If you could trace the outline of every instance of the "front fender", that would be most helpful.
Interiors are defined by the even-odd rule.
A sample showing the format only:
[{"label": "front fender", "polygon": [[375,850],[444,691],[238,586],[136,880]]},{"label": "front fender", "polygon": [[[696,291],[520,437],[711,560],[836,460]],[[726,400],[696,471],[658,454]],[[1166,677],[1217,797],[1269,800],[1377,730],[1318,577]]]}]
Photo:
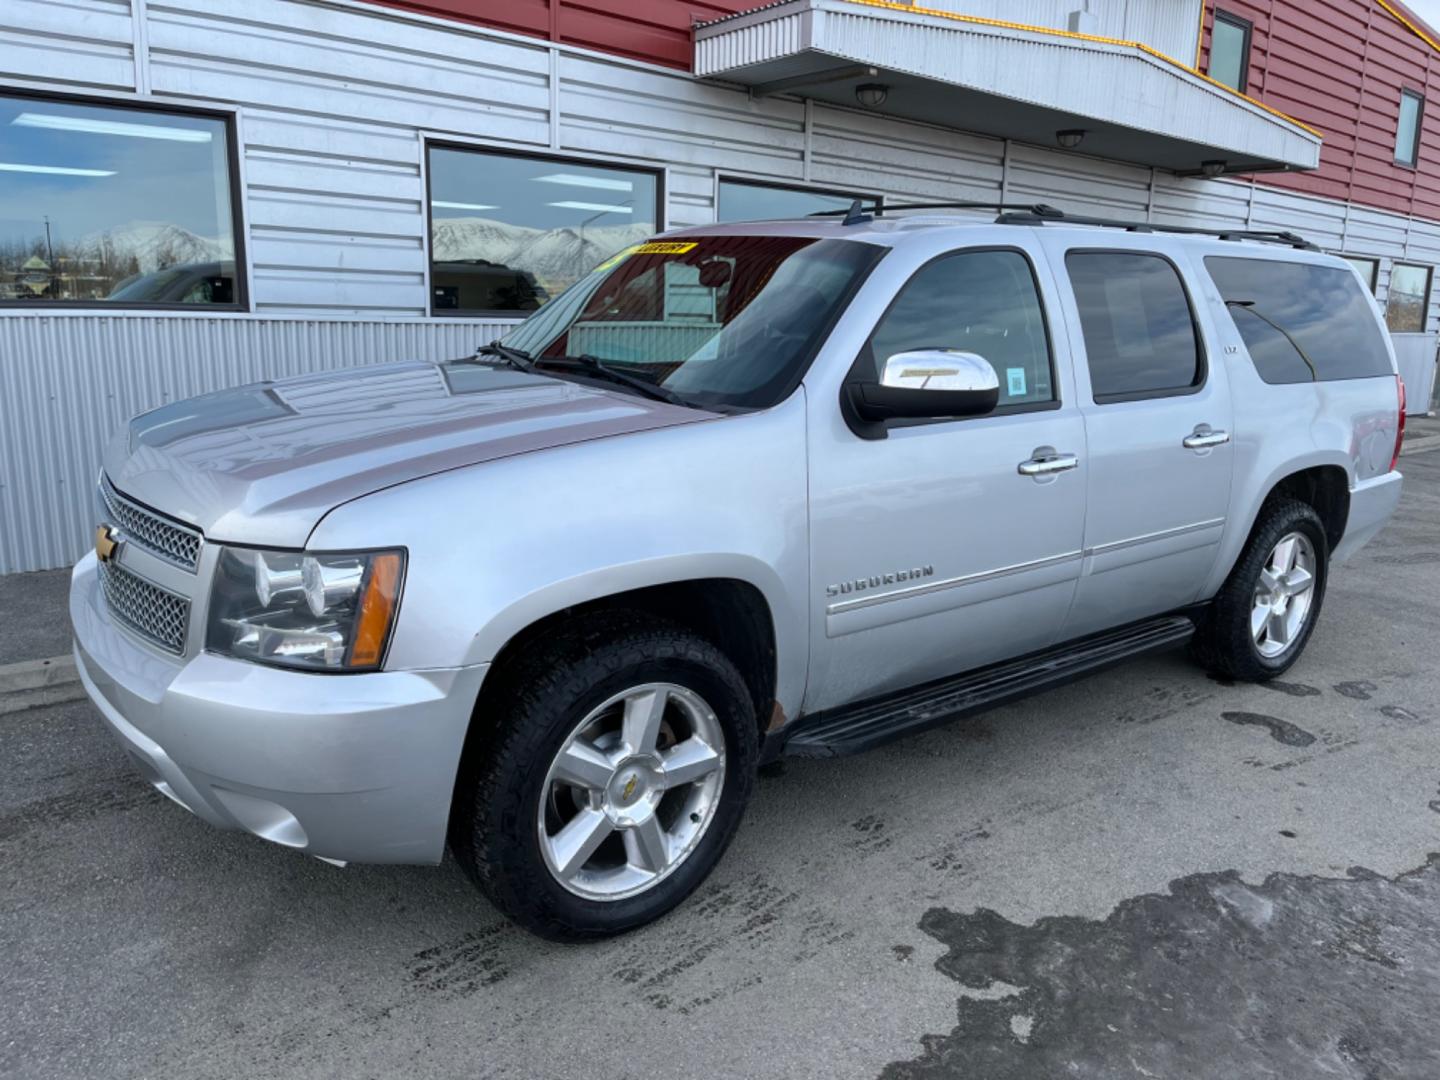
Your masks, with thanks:
[{"label": "front fender", "polygon": [[404,545],[409,555],[401,608],[386,667],[399,670],[487,663],[524,628],[570,606],[649,586],[714,577],[747,582],[763,595],[773,617],[777,656],[777,702],[792,716],[803,698],[808,662],[808,548],[803,390],[771,410],[603,439],[530,453],[405,483],[345,504],[323,518],[308,544],[320,550]]}]

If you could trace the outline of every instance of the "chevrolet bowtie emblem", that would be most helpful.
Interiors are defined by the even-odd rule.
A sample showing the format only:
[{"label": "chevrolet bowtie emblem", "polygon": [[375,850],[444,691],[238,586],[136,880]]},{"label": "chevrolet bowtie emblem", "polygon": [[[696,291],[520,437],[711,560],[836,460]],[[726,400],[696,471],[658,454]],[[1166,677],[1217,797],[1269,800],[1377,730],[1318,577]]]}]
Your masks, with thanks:
[{"label": "chevrolet bowtie emblem", "polygon": [[113,558],[118,550],[120,542],[113,529],[108,525],[103,524],[97,527],[95,537],[95,553],[100,562],[106,562]]},{"label": "chevrolet bowtie emblem", "polygon": [[632,796],[637,785],[637,775],[631,775],[626,783],[622,792],[622,801],[628,803]]}]

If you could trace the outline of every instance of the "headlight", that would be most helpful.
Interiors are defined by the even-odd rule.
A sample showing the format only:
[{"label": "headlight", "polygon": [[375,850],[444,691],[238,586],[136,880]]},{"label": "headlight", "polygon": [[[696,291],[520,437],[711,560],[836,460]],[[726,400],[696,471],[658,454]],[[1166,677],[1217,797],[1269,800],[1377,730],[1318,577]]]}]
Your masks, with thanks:
[{"label": "headlight", "polygon": [[209,606],[205,647],[214,652],[267,664],[311,670],[360,671],[377,669],[382,661],[396,613],[404,567],[403,551],[331,554],[293,553],[224,547],[219,558]]}]

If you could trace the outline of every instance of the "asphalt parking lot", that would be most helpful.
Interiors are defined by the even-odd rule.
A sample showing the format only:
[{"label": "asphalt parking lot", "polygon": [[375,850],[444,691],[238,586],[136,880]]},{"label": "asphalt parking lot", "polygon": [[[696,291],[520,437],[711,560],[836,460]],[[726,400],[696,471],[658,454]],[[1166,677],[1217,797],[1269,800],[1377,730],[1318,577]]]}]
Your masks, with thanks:
[{"label": "asphalt parking lot", "polygon": [[712,880],[661,924],[609,943],[575,948],[543,943],[505,924],[455,869],[332,867],[246,836],[215,831],[156,794],[134,774],[85,701],[0,714],[0,1075],[20,1077],[688,1077],[1435,1077],[1440,1066],[1440,825],[1440,451],[1407,455],[1405,500],[1391,528],[1334,577],[1310,651],[1283,681],[1266,687],[1222,685],[1175,655],[1138,662],[1033,700],[850,759],[794,762],[762,782],[739,839]]}]

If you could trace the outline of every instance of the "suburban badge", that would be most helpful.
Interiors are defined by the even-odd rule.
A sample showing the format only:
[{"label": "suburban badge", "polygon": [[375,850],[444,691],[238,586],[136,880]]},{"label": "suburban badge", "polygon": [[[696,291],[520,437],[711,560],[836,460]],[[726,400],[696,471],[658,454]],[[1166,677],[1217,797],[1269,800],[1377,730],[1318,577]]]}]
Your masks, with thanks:
[{"label": "suburban badge", "polygon": [[900,570],[883,574],[849,580],[827,586],[826,591],[827,597],[831,597],[878,588],[885,585],[931,577],[935,573],[933,565],[926,565],[921,567]]}]

